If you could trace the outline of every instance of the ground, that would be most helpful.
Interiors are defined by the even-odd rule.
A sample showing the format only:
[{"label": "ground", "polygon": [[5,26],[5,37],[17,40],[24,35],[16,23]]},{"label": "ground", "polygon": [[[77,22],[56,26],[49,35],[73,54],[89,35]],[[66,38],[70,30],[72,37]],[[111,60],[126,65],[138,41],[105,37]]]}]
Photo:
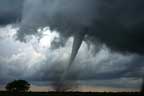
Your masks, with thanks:
[{"label": "ground", "polygon": [[17,94],[12,95],[11,93],[6,92],[2,91],[4,92],[0,92],[0,96],[144,96],[144,94],[143,93],[133,92],[126,92],[116,93],[108,92],[110,93],[102,92],[94,92],[96,93],[92,92],[31,92],[19,95]]}]

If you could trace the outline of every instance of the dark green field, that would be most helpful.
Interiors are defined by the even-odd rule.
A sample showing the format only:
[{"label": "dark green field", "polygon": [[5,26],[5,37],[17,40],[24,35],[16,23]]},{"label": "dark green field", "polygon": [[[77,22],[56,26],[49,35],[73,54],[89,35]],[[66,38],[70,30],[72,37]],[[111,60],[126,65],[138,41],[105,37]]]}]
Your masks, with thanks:
[{"label": "dark green field", "polygon": [[144,94],[143,93],[133,92],[124,92],[116,93],[108,92],[110,93],[103,92],[99,92],[93,93],[95,92],[31,92],[23,94],[13,94],[6,92],[0,92],[0,96],[144,96]]}]

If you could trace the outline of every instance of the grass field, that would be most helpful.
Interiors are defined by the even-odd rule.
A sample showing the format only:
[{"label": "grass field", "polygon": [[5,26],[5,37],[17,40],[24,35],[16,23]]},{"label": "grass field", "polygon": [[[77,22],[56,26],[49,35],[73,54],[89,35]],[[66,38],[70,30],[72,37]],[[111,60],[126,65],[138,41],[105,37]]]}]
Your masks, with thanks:
[{"label": "grass field", "polygon": [[144,96],[144,94],[143,93],[133,92],[122,92],[116,93],[108,92],[110,93],[102,92],[94,92],[96,93],[92,92],[31,92],[19,95],[20,94],[13,94],[6,92],[2,91],[4,92],[0,92],[0,96]]}]

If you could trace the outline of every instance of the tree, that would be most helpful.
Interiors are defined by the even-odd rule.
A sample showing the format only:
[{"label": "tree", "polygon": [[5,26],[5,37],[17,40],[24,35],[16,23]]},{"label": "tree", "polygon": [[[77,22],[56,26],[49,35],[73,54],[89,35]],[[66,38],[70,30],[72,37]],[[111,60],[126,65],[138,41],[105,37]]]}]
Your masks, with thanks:
[{"label": "tree", "polygon": [[30,85],[27,81],[23,80],[15,80],[7,84],[5,88],[6,88],[7,91],[12,92],[27,92],[29,90],[30,86]]}]

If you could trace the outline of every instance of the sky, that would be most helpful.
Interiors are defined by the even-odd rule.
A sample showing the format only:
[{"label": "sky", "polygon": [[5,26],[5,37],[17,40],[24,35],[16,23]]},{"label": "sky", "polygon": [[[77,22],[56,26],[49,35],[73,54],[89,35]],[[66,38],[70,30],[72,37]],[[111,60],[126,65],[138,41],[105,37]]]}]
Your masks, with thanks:
[{"label": "sky", "polygon": [[32,84],[31,91],[44,91],[51,90],[57,87],[61,84],[61,78],[63,82],[64,81],[60,87],[65,87],[69,86],[74,87],[75,90],[84,91],[139,91],[141,87],[142,81],[144,74],[143,70],[144,68],[144,27],[143,29],[144,21],[143,17],[144,13],[143,0],[72,0],[74,1],[61,0],[0,0],[0,89],[4,91],[4,86],[9,82],[13,80],[20,79],[26,80]]}]

